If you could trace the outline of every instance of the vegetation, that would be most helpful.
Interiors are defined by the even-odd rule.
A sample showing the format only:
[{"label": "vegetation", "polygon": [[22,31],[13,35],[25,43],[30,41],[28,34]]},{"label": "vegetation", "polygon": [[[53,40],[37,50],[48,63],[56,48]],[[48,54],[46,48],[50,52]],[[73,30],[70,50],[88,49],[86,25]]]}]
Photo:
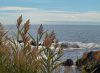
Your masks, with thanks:
[{"label": "vegetation", "polygon": [[82,72],[83,73],[100,73],[100,59],[99,54],[100,56],[100,51],[89,51],[91,52],[84,53],[82,58],[78,59],[76,62],[77,67],[81,68]]},{"label": "vegetation", "polygon": [[[1,24],[0,27],[0,73],[57,73],[58,69],[61,63],[60,59],[62,55],[62,49],[58,43],[58,40],[57,42],[55,34],[54,32],[48,33],[48,31],[44,31],[42,24],[41,24],[36,33],[36,38],[33,37],[29,32],[30,24],[30,20],[27,20],[24,24],[23,26],[22,23],[22,16],[20,16],[17,20],[17,26],[16,24],[17,30],[16,35],[15,37],[7,38],[10,36],[7,36],[6,32],[2,26]],[[40,48],[39,44],[42,39],[43,43],[43,45],[42,43]],[[55,47],[53,48],[55,49],[51,49],[51,46]],[[34,44],[34,47],[31,45]],[[22,41],[22,43],[19,42]],[[55,42],[55,44],[52,43]]]},{"label": "vegetation", "polygon": [[[22,16],[21,16],[17,19],[17,23],[16,26],[17,30],[14,37],[9,37],[9,35],[7,33],[10,31],[6,31],[3,27],[1,23],[0,24],[0,73],[61,73],[60,70],[60,65],[69,66],[73,65],[73,61],[70,59],[69,59],[65,62],[61,62],[60,58],[62,57],[63,53],[62,45],[59,44],[55,34],[53,30],[51,33],[49,33],[43,29],[43,25],[41,24],[37,30],[35,39],[29,32],[30,26],[30,20],[27,20],[23,25],[22,22]],[[94,52],[84,53],[83,57],[77,60],[76,62],[76,66],[80,68],[82,71],[82,73],[100,73],[100,51],[98,51]],[[40,43],[41,41],[41,45]],[[53,50],[52,48],[53,46]]]}]

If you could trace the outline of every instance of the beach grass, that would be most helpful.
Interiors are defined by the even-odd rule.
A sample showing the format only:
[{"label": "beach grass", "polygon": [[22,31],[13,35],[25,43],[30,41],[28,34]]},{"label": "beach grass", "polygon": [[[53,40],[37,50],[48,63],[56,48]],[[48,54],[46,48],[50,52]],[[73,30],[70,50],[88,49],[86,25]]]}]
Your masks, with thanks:
[{"label": "beach grass", "polygon": [[[30,20],[28,19],[23,25],[22,21],[23,22],[22,14],[17,20],[15,36],[9,34],[9,31],[6,31],[0,22],[0,73],[62,73],[61,68],[62,70],[61,65],[64,63],[61,60],[62,55],[63,57],[63,49],[61,45],[62,44],[59,44],[58,40],[54,31],[50,32],[44,29],[42,24],[40,25],[36,31],[37,31],[34,35],[37,35],[34,37],[33,38],[32,34],[29,33],[30,27]],[[81,73],[93,73],[97,72],[99,73],[99,67],[100,63],[96,61],[99,60],[100,59],[99,54],[100,56],[100,52],[97,51],[94,56],[97,60],[95,61],[88,61],[87,54],[83,55],[83,57],[77,60],[76,63],[77,67],[80,67],[81,71]],[[71,66],[67,67],[65,65],[64,73],[65,73],[72,71],[67,69],[72,68]],[[87,58],[86,63],[84,58]],[[85,64],[81,63],[83,62],[84,59]],[[53,46],[53,50],[52,48]],[[74,73],[73,71],[72,73]]]},{"label": "beach grass", "polygon": [[[9,37],[9,36],[6,31],[5,30],[2,26],[1,24],[0,29],[0,73],[58,73],[55,71],[59,71],[56,69],[58,69],[62,62],[61,63],[60,59],[62,56],[63,55],[61,46],[59,44],[57,41],[56,37],[54,32],[49,33],[43,29],[43,25],[41,24],[36,33],[36,38],[34,38],[29,32],[30,26],[30,22],[29,18],[23,25],[22,23],[23,19],[22,18],[22,14],[17,20],[16,28],[17,28],[16,36]],[[42,39],[43,42],[40,49],[39,44],[39,43]],[[53,45],[54,49],[52,51],[51,46],[52,45],[55,40],[55,45]],[[32,47],[32,42],[34,42],[34,47]],[[22,42],[23,43],[19,43],[20,39]],[[56,48],[59,47],[59,49]]]}]

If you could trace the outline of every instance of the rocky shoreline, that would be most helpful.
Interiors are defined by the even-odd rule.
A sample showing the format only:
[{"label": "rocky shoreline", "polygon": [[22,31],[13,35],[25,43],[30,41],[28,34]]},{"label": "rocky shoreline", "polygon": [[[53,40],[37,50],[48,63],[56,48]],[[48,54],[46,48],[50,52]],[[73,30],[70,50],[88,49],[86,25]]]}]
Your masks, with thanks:
[{"label": "rocky shoreline", "polygon": [[[77,60],[76,60],[75,64],[72,59],[68,59],[62,63],[62,66],[64,66],[64,73],[96,73],[100,73],[100,51],[98,50],[99,51],[95,51],[85,52],[81,58]],[[74,72],[72,72],[72,71],[73,71]]]}]

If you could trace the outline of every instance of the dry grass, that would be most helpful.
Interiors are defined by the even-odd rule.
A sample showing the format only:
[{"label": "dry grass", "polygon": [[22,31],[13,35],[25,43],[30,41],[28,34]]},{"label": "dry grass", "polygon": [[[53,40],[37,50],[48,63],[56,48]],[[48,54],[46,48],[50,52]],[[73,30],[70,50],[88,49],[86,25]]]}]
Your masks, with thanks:
[{"label": "dry grass", "polygon": [[[56,38],[55,33],[53,32],[49,33],[44,31],[42,24],[40,26],[38,29],[36,35],[37,33],[37,37],[35,40],[34,37],[30,35],[32,34],[29,34],[30,22],[30,20],[27,20],[23,26],[22,23],[22,15],[17,19],[17,23],[16,27],[17,27],[16,39],[13,37],[8,39],[6,33],[1,25],[0,26],[0,73],[56,73],[58,72],[54,72],[57,70],[61,63],[59,59],[61,58],[62,54],[62,49],[60,46],[58,51],[56,51],[56,49],[59,45],[57,41],[55,45],[54,47],[56,48],[53,50],[52,51],[51,46],[53,42]],[[43,41],[43,45],[41,45],[42,47],[43,48],[39,49],[39,43],[41,39],[45,39]],[[31,41],[36,42],[36,47],[35,45],[32,49],[30,40],[33,40]],[[21,40],[23,41],[23,45],[22,45],[17,41]],[[44,35],[45,37],[42,36]]]}]

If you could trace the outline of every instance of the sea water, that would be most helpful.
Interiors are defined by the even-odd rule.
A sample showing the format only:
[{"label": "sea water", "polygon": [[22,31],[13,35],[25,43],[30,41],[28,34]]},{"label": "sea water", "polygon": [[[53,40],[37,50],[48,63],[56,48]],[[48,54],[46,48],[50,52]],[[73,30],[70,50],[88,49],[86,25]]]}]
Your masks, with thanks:
[{"label": "sea water", "polygon": [[[100,25],[43,25],[44,31],[52,32],[53,30],[56,34],[57,39],[58,38],[60,42],[66,43],[67,42],[74,43],[78,44],[80,48],[68,48],[71,50],[66,49],[64,52],[64,56],[63,60],[65,60],[69,58],[76,60],[76,59],[81,57],[84,52],[91,51],[87,48],[91,48],[91,50],[99,50],[100,44]],[[14,34],[16,30],[16,25],[6,25],[3,27],[8,30],[10,34],[14,35]],[[40,25],[31,25],[30,28],[30,34],[34,37],[36,37],[36,33],[39,26]]]},{"label": "sea water", "polygon": [[[100,50],[100,25],[43,25],[44,29],[44,31],[49,31],[47,32],[54,31],[56,33],[56,37],[59,39],[60,43],[66,43],[75,44],[79,45],[79,48],[64,48],[64,53],[62,59],[61,57],[62,61],[65,61],[67,59],[73,59],[73,61],[75,61],[80,58],[81,58],[84,52],[87,52],[93,50],[91,51],[96,50]],[[31,25],[30,28],[30,34],[34,37],[36,37],[36,33],[39,26],[40,25]],[[6,25],[5,27],[9,32],[10,34],[14,35],[16,31],[16,29],[15,25]],[[76,69],[75,68],[74,73],[80,73],[82,72],[78,72],[80,71]],[[62,68],[61,71],[61,73],[64,73],[64,68]]]}]

